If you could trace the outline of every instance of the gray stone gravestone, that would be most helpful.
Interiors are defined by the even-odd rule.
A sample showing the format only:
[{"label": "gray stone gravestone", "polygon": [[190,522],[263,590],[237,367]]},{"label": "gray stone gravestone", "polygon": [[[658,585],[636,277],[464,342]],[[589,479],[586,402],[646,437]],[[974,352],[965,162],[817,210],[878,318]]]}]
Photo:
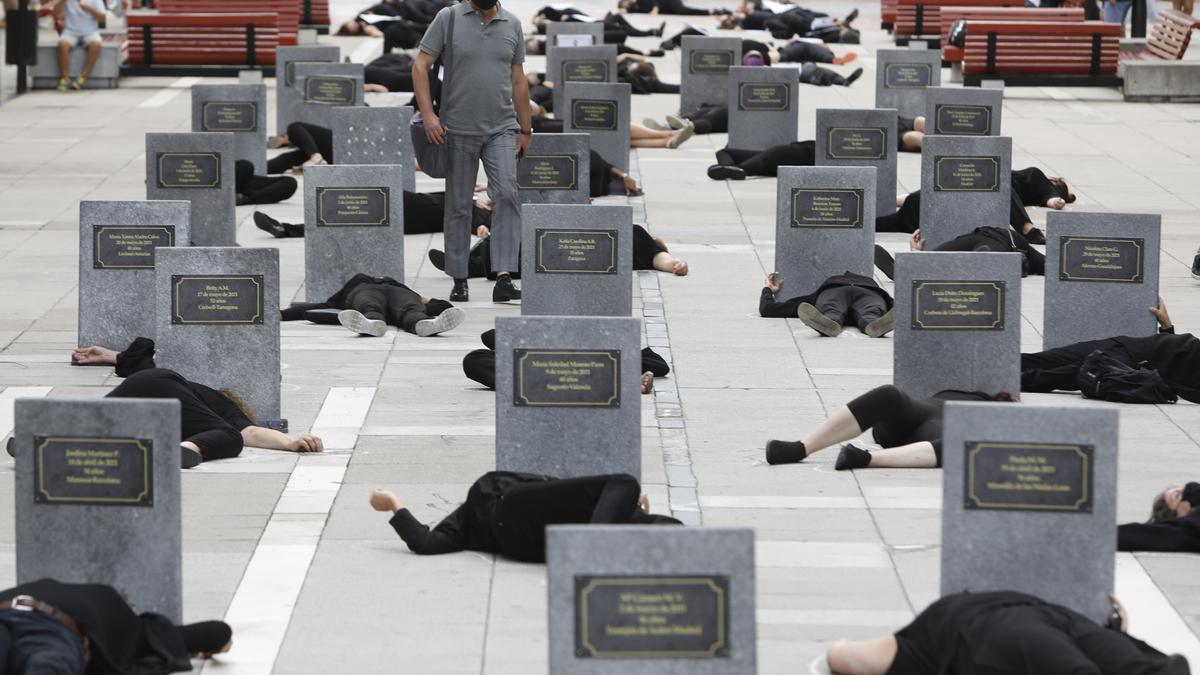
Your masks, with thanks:
[{"label": "gray stone gravestone", "polygon": [[694,528],[636,525],[557,525],[546,529],[546,544],[550,673],[557,675],[753,675],[756,671],[755,563],[753,530],[746,528]]},{"label": "gray stone gravestone", "polygon": [[213,132],[209,133],[148,133],[145,138],[146,192],[148,200],[190,201],[190,243],[196,246],[236,246],[235,142],[233,133]]},{"label": "gray stone gravestone", "polygon": [[927,251],[982,226],[1008,228],[1010,217],[1012,140],[1008,137],[925,136],[922,153],[920,224]]},{"label": "gray stone gravestone", "polygon": [[238,72],[238,79],[240,84],[263,84],[264,82],[263,70],[243,70]]},{"label": "gray stone gravestone", "polygon": [[[600,46],[604,44],[604,24],[600,22],[558,22],[546,22],[545,43],[548,54],[549,47],[559,47],[559,35],[567,36],[563,41],[569,43],[561,46]],[[581,44],[587,40],[581,36],[585,36],[591,40],[590,45]]]},{"label": "gray stone gravestone", "polygon": [[188,379],[217,389],[229,388],[248,404],[256,420],[279,419],[280,410],[279,250],[272,248],[236,248],[195,247],[157,249],[155,275],[156,303],[156,363],[161,367],[175,370]]},{"label": "gray stone gravestone", "polygon": [[339,46],[291,46],[276,48],[276,133],[281,135],[286,129],[287,125],[296,120],[292,118],[296,107],[302,99],[302,94],[296,86],[296,76],[295,69],[298,65],[318,63],[331,64],[341,61]]},{"label": "gray stone gravestone", "polygon": [[946,389],[1017,394],[1020,390],[1020,303],[1021,253],[947,252],[902,252],[896,255],[894,359],[894,384],[914,398],[924,398]]},{"label": "gray stone gravestone", "polygon": [[565,110],[560,116],[564,121],[564,131],[568,133],[585,133],[589,135],[592,149],[613,166],[625,171],[629,169],[629,131],[631,86],[625,83],[609,84],[598,84],[573,82],[566,86]]},{"label": "gray stone gravestone", "polygon": [[880,216],[890,215],[896,211],[895,205],[897,189],[897,114],[895,110],[817,109],[816,114],[816,166],[868,166],[876,168],[875,213]]},{"label": "gray stone gravestone", "polygon": [[876,92],[875,107],[881,109],[895,108],[901,116],[912,118],[926,115],[926,87],[941,87],[941,50],[909,49],[882,49],[877,52],[876,63]]},{"label": "gray stone gravestone", "polygon": [[355,274],[361,273],[376,277],[385,276],[404,282],[404,237],[403,172],[400,166],[333,165],[312,167],[306,170],[304,185],[305,227],[305,295],[308,302],[322,302],[338,290]]},{"label": "gray stone gravestone", "polygon": [[728,147],[737,149],[760,150],[773,146],[790,143],[797,140],[798,124],[798,82],[796,69],[790,68],[776,68],[735,66],[729,70],[729,84],[727,100],[729,109],[729,128]]},{"label": "gray stone gravestone", "polygon": [[628,317],[497,317],[496,325],[496,470],[539,473],[563,478],[618,473],[641,476],[641,429],[639,320]]},{"label": "gray stone gravestone", "polygon": [[681,98],[680,111],[685,114],[693,113],[703,105],[723,106],[728,104],[729,78],[729,68],[741,65],[742,53],[742,42],[740,38],[730,37],[684,36],[682,40],[681,53]]},{"label": "gray stone gravestone", "polygon": [[16,576],[18,584],[50,577],[66,583],[100,583],[114,586],[138,612],[156,611],[178,623],[182,618],[180,470],[180,403],[174,400],[95,398],[58,398],[50,399],[18,399],[15,403],[15,472]]},{"label": "gray stone gravestone", "polygon": [[524,205],[522,212],[522,293],[521,312],[523,316],[553,315],[574,316],[630,316],[632,311],[632,210],[629,206],[607,205],[535,205]]},{"label": "gray stone gravestone", "polygon": [[369,165],[394,165],[403,168],[403,189],[415,193],[415,162],[411,136],[408,132],[414,111],[410,106],[390,107],[359,107],[333,108],[333,151],[337,164]]},{"label": "gray stone gravestone", "polygon": [[228,132],[234,135],[234,158],[252,162],[258,175],[266,175],[266,86],[261,84],[245,84],[205,85],[196,84],[192,88],[192,132]]},{"label": "gray stone gravestone", "polygon": [[[289,122],[303,122],[332,129],[334,125],[334,110],[339,107],[364,106],[363,75],[363,64],[342,64],[300,63],[294,67],[296,86],[300,96],[294,101],[289,116]],[[281,130],[286,130],[286,124]]]},{"label": "gray stone gravestone", "polygon": [[947,402],[944,415],[941,594],[1011,590],[1028,593],[1075,610],[1102,624],[1112,612],[1108,596],[1114,588],[1118,430],[1118,408],[1104,405],[1071,406],[970,402]]},{"label": "gray stone gravestone", "polygon": [[1000,136],[1003,91],[998,89],[933,87],[926,91],[926,135],[983,136]]},{"label": "gray stone gravestone", "polygon": [[784,278],[783,299],[814,292],[826,278],[848,271],[870,277],[873,273],[873,250],[875,230],[875,207],[872,197],[876,190],[876,170],[871,167],[780,167],[778,174],[775,261],[774,269]]},{"label": "gray stone gravestone", "polygon": [[565,118],[565,102],[566,84],[574,82],[600,84],[617,82],[615,45],[599,45],[590,47],[547,47],[546,66],[546,80],[554,83],[553,94],[553,104],[556,117]]},{"label": "gray stone gravestone", "polygon": [[590,197],[590,140],[587,134],[535,134],[531,138],[531,147],[524,157],[517,160],[517,184],[521,203],[588,204]]},{"label": "gray stone gravestone", "polygon": [[154,276],[155,250],[159,247],[186,246],[189,239],[190,204],[185,201],[80,201],[78,346],[98,345],[119,350],[139,336],[154,338],[155,333],[154,301],[155,285]]},{"label": "gray stone gravestone", "polygon": [[1158,322],[1146,309],[1156,305],[1158,293],[1161,215],[1154,214],[1080,213],[1051,211],[1047,217],[1047,228],[1053,235],[1047,237],[1043,335],[1043,348],[1048,350],[1074,343],[1117,336],[1146,336],[1155,334]]}]

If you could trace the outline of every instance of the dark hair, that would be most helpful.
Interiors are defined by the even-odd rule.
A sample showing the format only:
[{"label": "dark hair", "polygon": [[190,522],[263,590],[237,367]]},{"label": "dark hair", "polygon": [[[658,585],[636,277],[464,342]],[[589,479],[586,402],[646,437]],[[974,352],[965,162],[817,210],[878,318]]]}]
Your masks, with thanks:
[{"label": "dark hair", "polygon": [[245,401],[240,398],[234,391],[228,388],[223,388],[218,391],[233,403],[242,413],[248,419],[253,423],[255,419],[252,410]]},{"label": "dark hair", "polygon": [[850,44],[859,44],[861,41],[861,35],[859,31],[855,29],[847,27],[844,27],[838,39],[839,43]]},{"label": "dark hair", "polygon": [[1001,402],[1019,402],[1019,398],[1008,392],[1002,391],[990,397],[992,401]]},{"label": "dark hair", "polygon": [[[356,18],[345,22],[338,29],[336,35],[342,36],[351,35],[357,35],[363,32],[360,24]],[[352,25],[356,27],[353,31],[348,28]]]},{"label": "dark hair", "polygon": [[1174,510],[1169,507],[1166,501],[1166,491],[1164,490],[1155,497],[1152,506],[1152,510],[1150,518],[1146,523],[1153,524],[1176,518],[1176,514]]},{"label": "dark hair", "polygon": [[1067,183],[1063,177],[1049,177],[1048,180],[1058,191],[1066,203],[1074,203],[1076,200],[1076,196],[1071,192]]}]

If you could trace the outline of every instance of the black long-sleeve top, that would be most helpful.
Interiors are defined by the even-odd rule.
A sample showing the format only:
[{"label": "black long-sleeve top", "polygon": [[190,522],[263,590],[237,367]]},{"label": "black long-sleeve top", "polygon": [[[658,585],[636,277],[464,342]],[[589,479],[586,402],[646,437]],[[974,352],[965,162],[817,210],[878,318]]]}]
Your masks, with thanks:
[{"label": "black long-sleeve top", "polygon": [[1048,200],[1052,198],[1062,198],[1066,197],[1047,177],[1042,170],[1034,167],[1011,171],[1011,181],[1013,194],[1018,197],[1022,205],[1045,207]]},{"label": "black long-sleeve top", "polygon": [[340,289],[324,302],[306,303],[294,303],[280,312],[282,321],[294,321],[304,319],[305,312],[316,309],[346,309],[346,302],[352,291],[359,286],[365,284],[378,284],[402,286],[405,285],[389,277],[373,277],[360,273],[353,277]]},{"label": "black long-sleeve top", "polygon": [[809,294],[792,298],[785,301],[777,301],[775,295],[770,288],[764,287],[760,296],[759,311],[762,318],[796,318],[798,307],[801,303],[815,304],[817,298],[822,291],[831,288],[847,286],[857,286],[875,292],[883,298],[887,309],[892,309],[893,301],[890,295],[880,287],[872,278],[860,275],[848,271],[843,274],[834,276],[825,280],[818,289]]},{"label": "black long-sleeve top", "polygon": [[1200,340],[1190,334],[1175,334],[1161,331],[1156,335],[1141,337],[1120,336],[1113,339],[1127,349],[1136,362],[1148,362],[1179,397],[1194,403],[1200,403]]},{"label": "black long-sleeve top", "polygon": [[1155,523],[1129,523],[1118,526],[1118,551],[1129,551],[1186,552],[1200,553],[1200,483],[1190,482],[1184,487],[1183,499],[1193,505],[1192,511],[1184,516]]}]

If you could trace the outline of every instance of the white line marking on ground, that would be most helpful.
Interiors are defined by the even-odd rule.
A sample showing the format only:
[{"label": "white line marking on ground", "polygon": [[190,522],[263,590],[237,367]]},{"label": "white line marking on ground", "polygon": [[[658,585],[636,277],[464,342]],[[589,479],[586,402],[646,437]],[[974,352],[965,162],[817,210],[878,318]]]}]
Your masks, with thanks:
[{"label": "white line marking on ground", "polygon": [[0,439],[5,438],[13,430],[14,420],[14,401],[19,398],[45,398],[53,387],[41,386],[10,386],[0,393]]},{"label": "white line marking on ground", "polygon": [[201,81],[200,77],[181,77],[174,82],[165,89],[159,91],[146,100],[136,106],[138,109],[159,108],[193,85]]},{"label": "white line marking on ground", "polygon": [[1200,641],[1180,616],[1138,560],[1131,553],[1117,553],[1116,565],[1115,594],[1124,605],[1130,622],[1130,634],[1143,640],[1165,653],[1178,653],[1184,655],[1194,668],[1200,664]]},{"label": "white line marking on ground", "polygon": [[365,421],[376,391],[375,387],[333,387],[330,391],[312,427],[311,433],[322,438],[327,449],[350,449],[355,446],[359,433]]}]

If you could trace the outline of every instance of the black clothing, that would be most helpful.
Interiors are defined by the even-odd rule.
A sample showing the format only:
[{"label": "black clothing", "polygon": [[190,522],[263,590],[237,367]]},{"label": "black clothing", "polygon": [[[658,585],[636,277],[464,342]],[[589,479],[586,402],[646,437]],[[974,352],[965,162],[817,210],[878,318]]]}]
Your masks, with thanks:
[{"label": "black clothing", "polygon": [[[1011,172],[1011,189],[1009,225],[1020,234],[1026,223],[1032,222],[1024,206],[1045,206],[1047,200],[1054,197],[1065,197],[1058,188],[1051,183],[1040,169],[1032,167]],[[914,191],[908,195],[895,214],[877,218],[876,232],[904,232],[911,233],[920,227],[920,191]],[[904,129],[902,124],[898,128],[898,138],[902,138],[904,132],[912,129]],[[906,118],[899,118],[903,124]]]},{"label": "black clothing", "polygon": [[[770,288],[764,288],[760,296],[759,311],[762,318],[796,318],[798,306],[802,303],[814,305],[830,318],[844,325],[857,325],[861,328],[882,315],[893,306],[893,299],[872,278],[848,272],[828,278],[812,293],[791,298],[785,301],[777,301]],[[864,310],[868,306],[882,309],[877,312],[867,312],[874,317],[869,321],[861,322],[861,311],[857,321],[853,321],[854,317],[848,310],[855,305],[855,299]],[[827,313],[823,305],[837,305]],[[843,292],[846,288],[857,292],[848,294]],[[843,323],[850,318],[852,323]]]},{"label": "black clothing", "polygon": [[1001,673],[1020,673],[1024,675],[1158,675],[1162,670],[1168,658],[1148,645],[1119,631],[1103,627],[1072,610],[1018,592],[1002,591],[979,593],[959,593],[943,597],[924,610],[907,626],[896,633],[897,654],[886,675],[995,675]]},{"label": "black clothing", "polygon": [[1006,230],[996,227],[979,227],[969,233],[960,236],[935,248],[936,251],[973,251],[1018,252],[1023,254],[1022,268],[1023,276],[1032,275],[1045,276],[1045,255],[1030,245],[1020,233],[1011,229]]},{"label": "black clothing", "polygon": [[803,41],[796,41],[779,49],[780,62],[833,63],[835,55],[833,51],[821,45]]},{"label": "black clothing", "polygon": [[[617,64],[617,73],[619,81],[631,84],[631,92],[635,94],[680,93],[680,85],[663,83],[655,76],[640,72],[641,66],[631,61],[624,61]],[[636,70],[631,72],[631,66],[637,66]]]},{"label": "black clothing", "polygon": [[281,202],[292,197],[298,187],[295,179],[289,176],[270,177],[266,176],[254,176],[254,164],[247,160],[235,160],[235,185],[238,205],[249,204],[268,204]]},{"label": "black clothing", "polygon": [[684,118],[693,122],[695,134],[728,133],[728,107],[723,105],[702,104],[698,110],[683,115]]},{"label": "black clothing", "polygon": [[[404,225],[405,234],[437,233],[444,231],[444,192],[424,193],[416,193],[405,191],[403,195]],[[255,219],[263,218],[282,229],[283,235],[275,231],[271,233],[280,238],[292,237],[297,238],[304,236],[304,225],[280,222],[260,212],[256,212]],[[490,225],[492,213],[473,205],[472,224],[473,230],[480,225]]]},{"label": "black clothing", "polygon": [[285,173],[294,167],[303,165],[312,155],[320,153],[328,163],[334,164],[332,133],[330,129],[311,124],[299,122],[293,122],[287,126],[287,134],[290,141],[297,149],[283,153],[268,160],[268,174],[275,174]]},{"label": "black clothing", "polygon": [[1035,167],[1011,171],[1012,191],[1022,205],[1045,207],[1047,200],[1054,198],[1067,198],[1065,194],[1047,178],[1043,171]]},{"label": "black clothing", "polygon": [[776,177],[779,166],[815,166],[815,141],[807,140],[774,146],[761,151],[727,148],[717,151],[716,156],[719,165],[740,167],[748,176],[765,176]]},{"label": "black clothing", "polygon": [[660,15],[691,15],[698,16],[711,14],[708,10],[688,7],[684,5],[682,0],[637,0],[633,5],[626,10],[630,13],[649,13],[657,7]]},{"label": "black clothing", "polygon": [[[412,57],[405,54],[393,54],[385,47],[384,53],[364,67],[364,83],[382,85],[391,92],[414,92],[411,70],[413,61]],[[397,34],[408,29],[399,27]],[[423,34],[423,31],[416,36],[418,41]],[[417,45],[413,45],[401,48],[410,49]],[[385,32],[385,43],[389,40]],[[390,33],[393,27],[389,27]]]},{"label": "black clothing", "polygon": [[984,393],[949,390],[942,391],[927,399],[915,400],[893,385],[885,385],[876,388],[854,399],[846,404],[861,429],[871,429],[874,441],[885,448],[895,447],[923,441],[930,442],[933,446],[938,468],[942,466],[942,444],[944,404],[948,400],[986,401],[991,399]]},{"label": "black clothing", "polygon": [[1183,489],[1183,499],[1195,507],[1186,515],[1154,523],[1130,523],[1118,525],[1118,542],[1117,547],[1119,551],[1143,551],[1200,553],[1200,483],[1190,482]]},{"label": "black clothing", "polygon": [[319,316],[314,310],[335,309],[339,310],[352,309],[361,313],[368,319],[382,321],[414,334],[417,322],[436,317],[452,305],[447,302],[433,299],[427,304],[422,304],[420,295],[405,285],[389,277],[373,277],[363,274],[357,274],[332,296],[324,302],[314,303],[294,303],[281,311],[281,321],[289,321],[305,319],[324,324],[329,320]]},{"label": "black clothing", "polygon": [[[632,251],[633,271],[654,269],[653,260],[656,255],[667,251],[640,225],[634,224],[632,229],[633,233]],[[494,279],[496,275],[491,268],[490,259],[490,238],[483,238],[472,247],[469,253],[468,266],[468,278],[483,278]],[[520,278],[521,269],[511,275],[516,279]]]},{"label": "black clothing", "polygon": [[596,150],[589,150],[589,196],[596,197],[609,195],[616,177],[613,173],[614,165],[608,162]]},{"label": "black clothing", "polygon": [[815,86],[848,86],[848,80],[837,72],[830,69],[820,67],[813,63],[806,63],[800,68],[799,75],[799,82]]},{"label": "black clothing", "polygon": [[1176,334],[1161,332],[1156,335],[1140,337],[1123,336],[1073,344],[1041,352],[1021,354],[1021,390],[1030,392],[1079,391],[1078,370],[1091,351],[1103,350],[1131,368],[1143,363],[1156,370],[1170,388],[1183,399],[1200,404],[1200,340],[1190,334]]},{"label": "black clothing", "polygon": [[77,635],[59,620],[41,612],[10,609],[0,611],[0,673],[31,673],[53,675],[82,675],[85,671],[85,656],[82,642]]},{"label": "black clothing", "polygon": [[[605,35],[604,42],[608,44],[622,42],[625,37],[647,37],[657,35],[656,31],[651,29],[641,30],[635,27],[619,14],[609,12],[603,17],[602,22],[605,28]],[[576,17],[585,16],[590,16],[581,10],[569,7],[560,9],[550,6],[544,6],[534,16],[541,15],[549,21],[562,22],[586,22]],[[609,32],[616,32],[622,40],[609,40]],[[544,35],[547,31],[544,23],[537,27],[537,32]]]},{"label": "black clothing", "polygon": [[560,480],[546,476],[509,472],[488,472],[472,485],[465,502],[432,529],[421,523],[406,509],[398,510],[389,522],[414,554],[429,555],[468,550],[505,554],[516,560],[528,562],[545,562],[545,526],[557,524],[621,524],[675,521],[661,516],[647,516],[637,505],[640,487],[636,479],[626,474],[585,477]]},{"label": "black clothing", "polygon": [[[493,328],[481,334],[481,340],[486,348],[472,351],[465,356],[463,360],[464,373],[469,379],[478,383],[489,389],[495,389],[496,356],[495,351],[495,332]],[[651,372],[655,378],[666,377],[670,372],[670,367],[662,357],[647,346],[641,353],[641,372]]]},{"label": "black clothing", "polygon": [[154,367],[153,356],[154,344],[152,340],[139,337],[123,352],[118,355],[116,375],[125,378],[123,382],[105,396],[116,398],[142,398],[175,399],[180,402],[181,440],[194,442],[200,449],[205,461],[239,456],[243,446],[243,440],[240,431],[254,424],[234,402],[220,392],[204,385],[187,380],[173,370]]}]

